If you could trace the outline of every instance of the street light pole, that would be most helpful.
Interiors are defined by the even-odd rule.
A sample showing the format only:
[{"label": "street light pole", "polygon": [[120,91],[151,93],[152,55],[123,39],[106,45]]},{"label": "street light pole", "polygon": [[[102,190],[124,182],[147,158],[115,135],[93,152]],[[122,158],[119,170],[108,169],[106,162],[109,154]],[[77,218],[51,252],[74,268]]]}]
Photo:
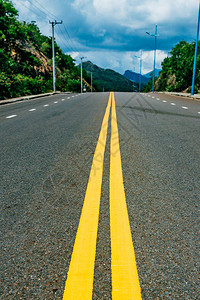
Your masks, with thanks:
[{"label": "street light pole", "polygon": [[192,86],[191,95],[194,95],[195,81],[196,66],[197,60],[198,44],[199,35],[200,19],[200,1],[199,4],[199,11],[198,15],[197,30],[197,36],[196,40],[195,55],[194,60],[193,75]]},{"label": "street light pole", "polygon": [[142,69],[142,50],[141,52],[141,56],[134,56],[137,57],[139,60],[140,58],[140,72],[139,85],[139,94],[141,91],[141,83]]},{"label": "street light pole", "polygon": [[57,22],[56,20],[52,22],[50,20],[49,23],[50,24],[52,25],[52,53],[53,69],[53,91],[56,92],[56,76],[55,61],[55,53],[54,38],[54,29],[55,25],[60,24],[62,24],[62,20],[61,22]]},{"label": "street light pole", "polygon": [[82,92],[82,84],[83,86],[82,79],[83,79],[82,72],[82,60],[86,57],[80,57],[81,61],[81,94]]},{"label": "street light pole", "polygon": [[142,75],[142,55],[141,53],[140,62],[140,74],[139,87],[139,94],[141,91],[141,81],[142,77],[141,79]]},{"label": "street light pole", "polygon": [[[134,81],[133,79],[133,92],[135,92],[135,88]],[[135,68],[134,66],[133,72],[135,72]]]},{"label": "street light pole", "polygon": [[157,46],[157,26],[156,24],[155,31],[155,42],[154,57],[154,62],[153,77],[152,92],[154,92],[155,82],[155,74],[156,60],[156,52],[157,48],[156,50]]},{"label": "street light pole", "polygon": [[157,31],[157,24],[155,27],[155,34],[150,34],[149,32],[145,32],[149,35],[155,37],[155,44],[154,55],[154,59],[153,74],[153,79],[152,88],[152,92],[154,92],[155,82],[155,75],[156,59],[157,43],[157,37],[159,37],[159,35],[157,33],[158,29]]},{"label": "street light pole", "polygon": [[92,87],[93,89],[92,84],[92,71],[91,74],[91,94],[92,92]]}]

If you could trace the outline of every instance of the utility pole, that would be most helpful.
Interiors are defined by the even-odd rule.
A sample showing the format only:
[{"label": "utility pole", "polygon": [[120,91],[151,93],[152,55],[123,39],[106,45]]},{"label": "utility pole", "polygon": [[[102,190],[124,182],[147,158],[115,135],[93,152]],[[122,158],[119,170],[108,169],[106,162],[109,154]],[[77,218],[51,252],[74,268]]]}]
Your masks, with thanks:
[{"label": "utility pole", "polygon": [[195,81],[196,66],[197,60],[198,44],[199,35],[200,19],[200,2],[199,4],[199,12],[198,16],[197,29],[197,35],[196,42],[195,53],[194,62],[193,73],[193,77],[192,86],[191,95],[194,95]]},{"label": "utility pole", "polygon": [[91,94],[92,92],[92,71],[91,73]]},{"label": "utility pole", "polygon": [[83,84],[82,79],[83,81],[82,70],[82,60],[87,57],[80,57],[81,61],[81,94],[82,92],[82,88]]},{"label": "utility pole", "polygon": [[54,39],[54,29],[55,25],[60,24],[62,24],[62,20],[61,22],[57,22],[56,20],[54,21],[49,21],[49,24],[53,25],[52,26],[52,52],[53,68],[53,91],[56,92],[56,77],[55,62],[55,54]]}]

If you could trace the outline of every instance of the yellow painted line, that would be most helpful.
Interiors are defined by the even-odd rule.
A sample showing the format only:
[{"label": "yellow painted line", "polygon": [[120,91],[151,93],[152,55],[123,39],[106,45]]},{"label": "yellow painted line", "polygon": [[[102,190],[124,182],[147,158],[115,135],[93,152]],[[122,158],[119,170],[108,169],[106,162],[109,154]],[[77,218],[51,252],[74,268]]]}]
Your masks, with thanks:
[{"label": "yellow painted line", "polygon": [[103,121],[94,156],[87,188],[76,238],[69,268],[63,299],[87,300],[92,299],[93,282],[96,245],[98,225],[100,204],[102,180],[104,156],[107,134],[108,122],[110,113],[111,101],[111,95],[110,95]]},{"label": "yellow painted line", "polygon": [[115,104],[114,93],[112,93],[112,105],[111,128],[110,160],[110,218],[111,240],[111,260],[112,282],[112,300],[123,300],[130,299],[135,300],[142,299],[141,294],[139,281],[131,233],[127,208],[125,195],[123,181],[121,158],[119,143],[119,138]]}]

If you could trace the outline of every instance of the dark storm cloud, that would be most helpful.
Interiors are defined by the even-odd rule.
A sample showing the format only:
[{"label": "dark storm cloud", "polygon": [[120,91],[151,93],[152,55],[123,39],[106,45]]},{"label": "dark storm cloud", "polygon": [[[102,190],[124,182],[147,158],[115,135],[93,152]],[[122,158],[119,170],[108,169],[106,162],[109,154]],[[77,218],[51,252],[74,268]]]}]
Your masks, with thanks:
[{"label": "dark storm cloud", "polygon": [[[100,0],[76,0],[72,1],[66,0],[55,1],[51,0],[42,0],[38,1],[24,0],[13,0],[19,10],[21,19],[36,20],[44,34],[51,35],[51,29],[48,23],[48,19],[63,19],[64,25],[56,28],[56,37],[57,41],[65,52],[86,52],[95,53],[97,59],[98,53],[105,51],[113,62],[111,58],[114,54],[119,61],[119,57],[115,52],[120,52],[122,56],[126,52],[138,52],[141,48],[144,52],[148,52],[154,49],[154,39],[146,34],[146,30],[154,34],[155,24],[158,24],[158,32],[160,36],[158,40],[158,60],[160,54],[160,59],[167,55],[171,48],[181,40],[185,40],[189,42],[194,41],[196,34],[196,30],[198,7],[198,0],[192,0],[188,1],[182,0],[142,0]],[[34,12],[37,6],[39,10],[39,14]],[[40,11],[46,9],[46,15]],[[122,70],[124,66],[117,68]],[[103,59],[103,55],[98,56]]]}]

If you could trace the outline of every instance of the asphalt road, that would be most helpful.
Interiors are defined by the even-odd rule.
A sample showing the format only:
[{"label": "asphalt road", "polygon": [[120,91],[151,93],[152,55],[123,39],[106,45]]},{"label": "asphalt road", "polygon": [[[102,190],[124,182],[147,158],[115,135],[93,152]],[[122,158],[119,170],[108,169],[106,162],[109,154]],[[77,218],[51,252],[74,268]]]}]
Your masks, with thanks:
[{"label": "asphalt road", "polygon": [[[58,95],[0,106],[0,139],[1,159],[0,170],[1,234],[1,299],[62,299],[75,240],[94,154],[110,93]],[[115,98],[125,193],[136,261],[140,284],[142,299],[200,299],[199,283],[199,233],[200,167],[200,102],[179,97],[170,96],[163,94],[147,94],[115,93]],[[104,163],[94,276],[93,299],[111,299],[112,288],[111,271],[110,215],[109,200],[110,154],[110,140],[111,130],[109,121]]]}]

